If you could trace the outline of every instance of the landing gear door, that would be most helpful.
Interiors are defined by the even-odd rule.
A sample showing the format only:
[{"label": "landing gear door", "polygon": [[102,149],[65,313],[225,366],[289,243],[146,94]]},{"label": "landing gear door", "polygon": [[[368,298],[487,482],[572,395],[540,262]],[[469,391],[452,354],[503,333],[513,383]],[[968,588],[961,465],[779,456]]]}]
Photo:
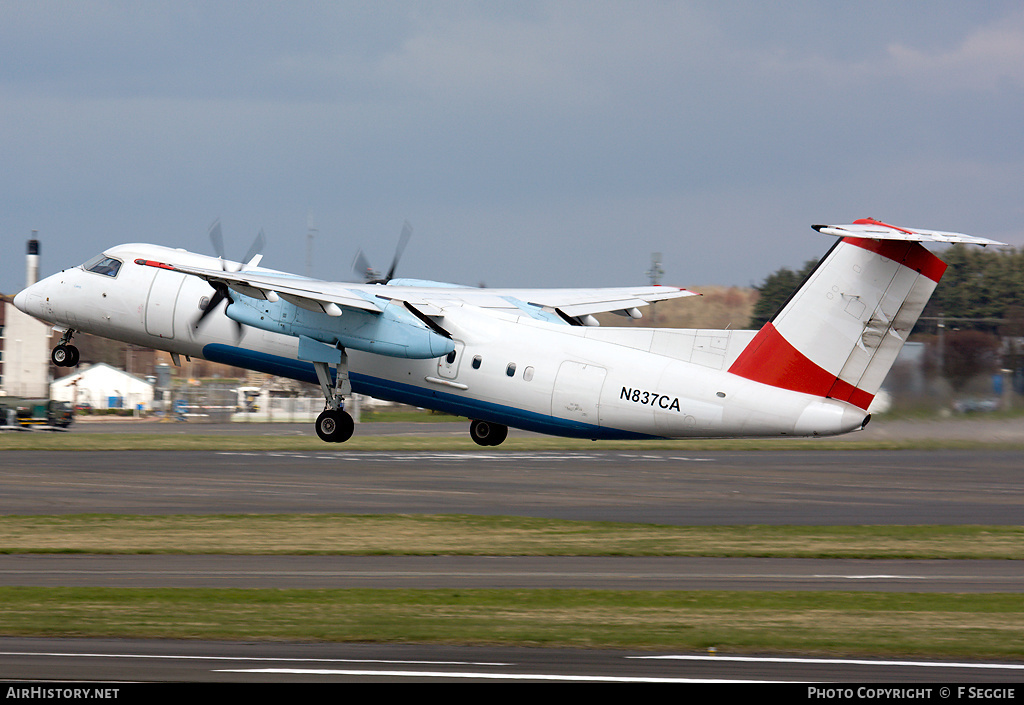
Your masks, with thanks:
[{"label": "landing gear door", "polygon": [[455,350],[444,357],[438,359],[438,376],[447,379],[456,379],[465,345],[462,341],[454,340]]}]

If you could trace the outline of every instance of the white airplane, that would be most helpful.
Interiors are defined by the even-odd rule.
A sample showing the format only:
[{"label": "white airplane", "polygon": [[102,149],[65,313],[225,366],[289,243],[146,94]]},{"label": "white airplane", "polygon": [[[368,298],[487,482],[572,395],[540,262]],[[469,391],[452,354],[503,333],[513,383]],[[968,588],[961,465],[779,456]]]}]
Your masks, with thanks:
[{"label": "white airplane", "polygon": [[[427,281],[386,278],[374,284],[326,282],[262,268],[258,253],[240,263],[151,244],[119,244],[81,265],[50,276],[20,292],[13,301],[21,311],[54,324],[63,334],[51,357],[58,367],[78,364],[72,335],[79,331],[170,352],[177,365],[182,354],[321,385],[326,407],[316,422],[316,432],[325,442],[345,442],[353,433],[353,420],[344,410],[344,399],[353,392],[471,418],[470,435],[479,445],[500,445],[510,427],[569,437],[608,439],[830,436],[863,428],[870,419],[867,409],[947,266],[920,242],[1005,244],[964,234],[894,227],[866,218],[849,225],[811,227],[839,239],[775,317],[758,331],[599,327],[592,314],[614,311],[638,319],[640,306],[693,293],[664,286],[593,289],[482,289]],[[219,246],[219,224],[210,233]]]}]

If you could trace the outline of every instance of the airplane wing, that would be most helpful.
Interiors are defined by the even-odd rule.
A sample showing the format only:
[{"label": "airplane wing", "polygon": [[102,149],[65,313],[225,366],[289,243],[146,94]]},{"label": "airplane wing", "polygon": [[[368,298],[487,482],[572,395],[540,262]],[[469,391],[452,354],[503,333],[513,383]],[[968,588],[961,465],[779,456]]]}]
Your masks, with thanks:
[{"label": "airplane wing", "polygon": [[824,234],[828,234],[840,237],[857,237],[875,239],[972,244],[984,246],[989,245],[1003,245],[1007,244],[998,241],[959,233],[907,228],[892,226],[870,218],[856,220],[853,224],[845,225],[813,225],[812,228]]},{"label": "airplane wing", "polygon": [[135,263],[151,266],[201,278],[211,283],[221,283],[238,292],[254,298],[275,301],[280,297],[295,305],[308,310],[322,311],[332,316],[342,315],[339,307],[352,308],[373,313],[380,313],[385,304],[362,292],[366,287],[359,285],[348,287],[343,284],[306,279],[271,272],[247,271],[232,272],[191,267],[139,259]]},{"label": "airplane wing", "polygon": [[407,285],[398,280],[388,284],[349,284],[301,278],[286,274],[255,270],[234,272],[199,268],[140,259],[137,263],[199,277],[211,283],[221,283],[238,292],[251,297],[273,301],[279,297],[302,308],[323,312],[333,316],[341,315],[341,308],[351,308],[379,314],[389,301],[398,301],[416,308],[419,313],[440,318],[444,306],[462,305],[524,313],[537,317],[537,311],[557,312],[568,318],[583,317],[602,312],[616,312],[636,318],[640,317],[638,308],[660,301],[700,294],[679,287],[663,286],[648,286],[605,288],[525,289],[492,289],[447,285]]},{"label": "airplane wing", "polygon": [[536,318],[546,318],[557,312],[568,318],[582,317],[605,312],[615,312],[636,318],[640,317],[638,308],[660,301],[700,294],[682,288],[666,286],[649,286],[606,288],[525,289],[477,288],[459,286],[407,287],[393,282],[372,291],[377,297],[404,301],[425,311],[430,308],[430,315],[437,315],[445,306],[462,305],[521,314],[525,313]]}]

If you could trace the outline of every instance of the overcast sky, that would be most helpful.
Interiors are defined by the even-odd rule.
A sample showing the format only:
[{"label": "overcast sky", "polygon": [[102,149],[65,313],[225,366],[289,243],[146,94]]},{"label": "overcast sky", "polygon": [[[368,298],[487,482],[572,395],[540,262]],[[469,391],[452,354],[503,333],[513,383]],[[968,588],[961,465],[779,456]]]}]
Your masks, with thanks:
[{"label": "overcast sky", "polygon": [[352,281],[352,258],[361,246],[376,266],[386,270],[405,219],[416,229],[397,274],[488,286],[611,286],[646,282],[652,252],[662,252],[666,285],[755,284],[776,269],[819,257],[832,242],[809,227],[870,216],[898,225],[958,231],[1024,245],[1024,6],[1019,2],[653,1],[307,2],[0,0],[0,290],[10,294],[24,286],[24,242],[38,229],[44,275],[80,263],[106,247],[125,242],[151,242],[211,253],[207,228],[220,217],[229,255],[242,256],[260,229],[267,233],[264,265],[305,274],[307,224],[315,225],[313,276]]}]

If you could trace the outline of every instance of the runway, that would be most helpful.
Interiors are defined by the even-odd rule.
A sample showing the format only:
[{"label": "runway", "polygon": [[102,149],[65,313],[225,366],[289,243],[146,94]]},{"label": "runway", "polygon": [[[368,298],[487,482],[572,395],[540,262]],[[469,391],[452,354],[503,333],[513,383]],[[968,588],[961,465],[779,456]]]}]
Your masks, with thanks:
[{"label": "runway", "polygon": [[1024,561],[986,560],[875,560],[670,557],[376,556],[96,555],[0,555],[0,586],[147,587],[305,589],[386,588],[429,589],[539,589],[668,590],[788,590],[987,593],[1024,592]]},{"label": "runway", "polygon": [[289,513],[456,513],[687,525],[1020,524],[1024,484],[1024,455],[1015,451],[972,450],[914,451],[749,451],[685,452],[661,451],[517,452],[490,450],[459,452],[354,452],[333,448],[307,452],[210,452],[138,451],[98,452],[8,451],[0,454],[0,514],[132,513],[137,514]]},{"label": "runway", "polygon": [[[122,690],[105,698],[121,698],[136,694],[150,695],[148,689],[133,688],[132,684],[158,681],[247,683],[408,682],[431,683],[486,682],[732,684],[776,682],[775,692],[806,699],[809,683],[921,684],[934,687],[933,697],[943,697],[938,688],[950,684],[985,684],[1012,690],[1024,671],[1024,664],[986,663],[969,660],[893,660],[862,658],[804,658],[634,652],[630,651],[492,647],[430,646],[383,644],[290,644],[118,639],[58,639],[0,638],[0,654],[5,678],[66,689],[70,683],[97,681]],[[1000,697],[1012,700],[1016,696],[1004,690]]]}]

